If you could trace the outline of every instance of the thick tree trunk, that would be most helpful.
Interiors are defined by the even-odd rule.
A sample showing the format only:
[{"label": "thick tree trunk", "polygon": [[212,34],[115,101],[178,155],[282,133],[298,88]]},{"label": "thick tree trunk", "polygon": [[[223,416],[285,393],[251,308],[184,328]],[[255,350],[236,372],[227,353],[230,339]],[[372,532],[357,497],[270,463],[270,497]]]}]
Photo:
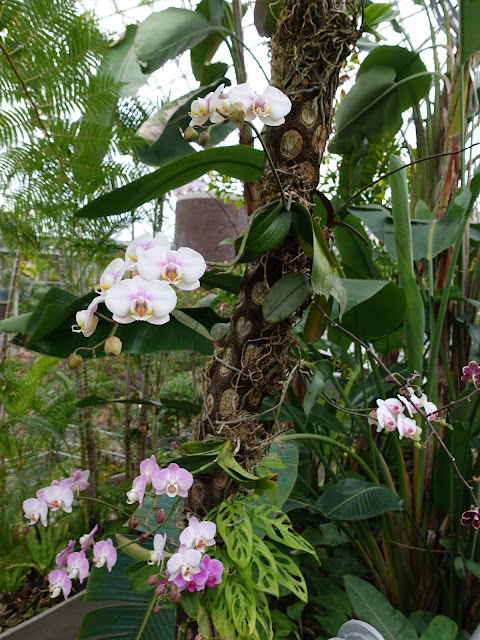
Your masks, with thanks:
[{"label": "thick tree trunk", "polygon": [[[332,125],[333,107],[339,72],[356,38],[356,17],[357,3],[338,0],[284,0],[276,30],[272,37],[272,84],[288,95],[294,105],[283,126],[267,128],[265,140],[286,193],[311,210],[319,179],[319,168]],[[267,450],[269,435],[258,414],[263,398],[280,389],[295,361],[292,355],[293,338],[291,332],[294,317],[273,325],[263,319],[262,304],[268,291],[281,277],[290,272],[308,272],[311,264],[301,249],[296,233],[292,230],[282,246],[247,266],[227,337],[222,348],[217,349],[206,371],[207,381],[202,412],[196,423],[194,438],[200,440],[212,435],[230,438],[236,445],[237,459],[249,471]],[[203,516],[233,491],[228,478],[219,470],[196,480],[187,501],[187,511]],[[260,182],[258,206],[279,198],[278,186],[267,163]],[[183,611],[179,607],[177,619],[177,639],[181,627],[185,622]],[[194,636],[194,625],[184,637]]]}]

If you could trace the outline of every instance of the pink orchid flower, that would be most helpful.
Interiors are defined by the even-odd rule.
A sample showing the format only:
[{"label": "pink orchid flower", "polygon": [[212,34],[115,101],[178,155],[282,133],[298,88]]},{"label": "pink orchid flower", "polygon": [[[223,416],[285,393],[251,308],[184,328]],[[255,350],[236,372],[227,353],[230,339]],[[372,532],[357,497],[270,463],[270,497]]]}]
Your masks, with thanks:
[{"label": "pink orchid flower", "polygon": [[31,498],[27,499],[23,502],[24,516],[29,520],[28,525],[34,525],[40,520],[43,526],[47,526],[48,507],[41,493],[39,497],[37,492],[37,498]]},{"label": "pink orchid flower", "polygon": [[207,586],[212,587],[222,582],[223,566],[222,562],[216,559],[211,559],[208,555],[204,555],[201,561],[201,565],[208,573],[208,577],[206,583]]},{"label": "pink orchid flower", "polygon": [[137,320],[146,321],[155,325],[160,325],[168,322],[170,318],[169,313],[175,308],[177,299],[174,291],[166,282],[154,281],[147,281],[139,275],[131,279],[124,280],[114,285],[107,290],[104,302],[113,315],[113,320],[121,324],[128,324]]},{"label": "pink orchid flower", "polygon": [[463,513],[461,517],[461,525],[466,526],[472,525],[476,530],[480,529],[480,511],[478,507],[473,508],[468,510]]},{"label": "pink orchid flower", "polygon": [[64,480],[59,483],[55,480],[50,486],[40,490],[41,494],[47,505],[52,511],[56,511],[62,508],[66,513],[71,513],[74,496],[68,480]]},{"label": "pink orchid flower", "polygon": [[230,90],[228,96],[232,104],[239,102],[245,106],[247,112],[246,121],[252,121],[258,116],[264,125],[273,126],[279,126],[285,122],[285,117],[291,110],[292,104],[289,98],[281,91],[275,87],[267,86],[261,95],[255,92],[248,83],[243,83]]},{"label": "pink orchid flower", "polygon": [[180,543],[185,545],[186,547],[195,549],[203,553],[206,547],[215,544],[216,525],[214,522],[206,521],[199,522],[195,516],[189,519],[189,525],[180,533]]},{"label": "pink orchid flower", "polygon": [[377,400],[378,408],[376,412],[376,417],[378,424],[377,431],[381,431],[383,428],[387,431],[394,431],[396,427],[396,417],[381,400]]},{"label": "pink orchid flower", "polygon": [[[201,570],[200,565],[202,554],[198,551],[194,549],[188,549],[185,545],[181,545],[178,552],[170,557],[167,563],[167,568],[169,576],[169,581],[181,588],[187,585],[187,583],[192,581],[192,576],[200,572]],[[177,578],[181,578],[180,585],[176,583]]]},{"label": "pink orchid flower", "polygon": [[67,563],[69,557],[72,552],[75,545],[75,540],[70,540],[66,548],[61,551],[56,557],[56,563],[59,569],[60,568],[64,567]]},{"label": "pink orchid flower", "polygon": [[470,361],[467,366],[462,367],[462,371],[463,375],[461,377],[462,381],[468,384],[472,384],[476,385],[480,378],[480,365],[475,361]]},{"label": "pink orchid flower", "polygon": [[67,572],[68,576],[72,579],[78,578],[81,584],[88,575],[89,573],[89,563],[84,551],[80,551],[71,553],[68,559],[67,568]]},{"label": "pink orchid flower", "polygon": [[163,536],[160,534],[156,534],[154,537],[154,548],[150,555],[150,559],[147,564],[154,565],[155,563],[158,567],[161,565],[160,570],[164,569],[163,568],[163,564],[164,560],[163,555],[164,550],[167,540],[167,535],[166,532]]},{"label": "pink orchid flower", "polygon": [[126,504],[133,504],[138,501],[141,508],[142,507],[146,486],[146,480],[145,476],[141,475],[135,478],[132,484],[132,489],[126,493],[127,497]]},{"label": "pink orchid flower", "polygon": [[113,541],[109,538],[109,539],[95,543],[93,550],[93,561],[96,567],[100,568],[106,565],[109,573],[117,561],[117,552],[113,545]]},{"label": "pink orchid flower", "polygon": [[65,569],[57,569],[50,572],[48,576],[50,595],[52,598],[56,598],[62,591],[64,596],[65,600],[67,600],[72,588],[72,582],[70,578],[69,578]]},{"label": "pink orchid flower", "polygon": [[187,497],[189,490],[193,483],[193,477],[191,473],[184,469],[179,467],[176,463],[171,463],[168,468],[159,470],[152,478],[152,482],[157,494],[159,495],[166,494],[167,496],[172,498],[177,496]]},{"label": "pink orchid flower", "polygon": [[84,535],[80,537],[79,542],[82,551],[86,551],[93,543],[94,536],[95,534],[98,530],[98,524],[96,524],[90,533]]},{"label": "pink orchid flower", "polygon": [[416,424],[415,420],[404,415],[400,414],[397,420],[397,427],[400,440],[404,437],[417,441],[420,440],[422,429]]},{"label": "pink orchid flower", "polygon": [[194,250],[186,247],[182,247],[175,251],[170,250],[164,251],[157,249],[150,249],[146,251],[139,257],[137,266],[139,274],[146,280],[161,280],[173,285],[182,290],[193,290],[200,286],[200,279],[206,271],[206,264],[204,259],[201,254]]},{"label": "pink orchid flower", "polygon": [[99,294],[104,295],[109,288],[118,282],[122,280],[126,270],[126,264],[124,260],[120,258],[116,258],[111,262],[109,264],[101,275],[99,284],[94,290]]},{"label": "pink orchid flower", "polygon": [[153,453],[151,457],[144,460],[140,463],[140,473],[145,479],[147,485],[151,483],[153,475],[160,470],[156,461],[155,455]]},{"label": "pink orchid flower", "polygon": [[78,333],[83,333],[84,337],[90,337],[96,329],[98,322],[98,317],[93,314],[97,311],[98,305],[103,299],[103,295],[94,298],[87,308],[86,310],[81,310],[76,313],[76,324],[72,325],[72,331]]},{"label": "pink orchid flower", "polygon": [[127,247],[125,257],[126,270],[131,270],[135,269],[138,258],[141,253],[153,247],[156,247],[167,250],[170,248],[170,242],[165,234],[159,232],[154,238],[150,233],[145,233],[134,239]]},{"label": "pink orchid flower", "polygon": [[81,471],[77,470],[72,477],[68,478],[67,481],[70,482],[70,488],[73,493],[77,493],[88,488],[89,484],[88,479],[90,474],[90,470]]}]

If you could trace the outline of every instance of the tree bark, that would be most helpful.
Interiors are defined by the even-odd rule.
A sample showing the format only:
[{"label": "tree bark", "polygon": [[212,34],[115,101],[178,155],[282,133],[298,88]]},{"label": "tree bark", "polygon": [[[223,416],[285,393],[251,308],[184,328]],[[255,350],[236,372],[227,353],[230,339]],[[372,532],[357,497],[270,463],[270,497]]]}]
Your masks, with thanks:
[{"label": "tree bark", "polygon": [[[281,388],[295,361],[292,352],[294,341],[291,331],[294,317],[275,324],[269,324],[263,319],[262,305],[268,291],[281,277],[291,272],[309,272],[310,262],[301,249],[296,232],[292,229],[283,244],[260,259],[247,265],[228,334],[222,347],[217,349],[206,370],[207,381],[202,411],[196,422],[193,436],[197,441],[213,435],[231,439],[235,443],[236,457],[246,470],[251,470],[268,449],[268,429],[258,415],[262,400]],[[338,0],[283,0],[277,26],[271,41],[272,84],[289,96],[292,101],[292,109],[282,126],[268,128],[264,138],[280,177],[284,192],[311,210],[319,180],[319,168],[332,127],[333,107],[340,69],[357,37],[356,24],[357,3]],[[187,511],[203,516],[235,490],[223,472],[217,469],[214,473],[196,478],[187,502]],[[267,162],[260,183],[257,207],[279,198],[278,186]],[[194,635],[194,626],[185,631],[185,614],[178,607],[176,638]]]}]

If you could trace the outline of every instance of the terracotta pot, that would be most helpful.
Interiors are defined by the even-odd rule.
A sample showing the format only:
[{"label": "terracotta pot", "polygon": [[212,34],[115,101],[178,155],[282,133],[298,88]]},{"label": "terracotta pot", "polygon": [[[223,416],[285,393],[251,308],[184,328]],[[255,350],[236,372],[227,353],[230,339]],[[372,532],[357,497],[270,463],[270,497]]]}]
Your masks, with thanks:
[{"label": "terracotta pot", "polygon": [[235,238],[240,235],[246,224],[246,214],[243,207],[237,208],[234,201],[226,203],[210,194],[201,192],[199,193],[191,193],[177,196],[175,235],[175,244],[177,248],[184,246],[192,248],[202,254],[207,261],[214,261],[218,262],[229,261],[233,258],[235,253],[232,245],[218,245],[224,238]]}]

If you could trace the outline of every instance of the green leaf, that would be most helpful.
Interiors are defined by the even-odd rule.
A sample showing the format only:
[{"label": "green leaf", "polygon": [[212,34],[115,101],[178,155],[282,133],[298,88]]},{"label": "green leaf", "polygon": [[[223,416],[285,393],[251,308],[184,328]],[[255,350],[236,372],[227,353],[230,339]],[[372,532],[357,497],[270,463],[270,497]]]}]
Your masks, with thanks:
[{"label": "green leaf", "polygon": [[275,560],[267,546],[256,534],[253,539],[252,555],[250,564],[251,568],[251,576],[256,589],[271,594],[279,598],[278,573]]},{"label": "green leaf", "polygon": [[479,581],[480,579],[480,563],[472,561],[473,560],[466,559],[465,562],[465,566],[469,572],[470,571]]},{"label": "green leaf", "polygon": [[22,333],[30,320],[33,312],[29,312],[17,316],[4,319],[0,321],[0,332],[9,333]]},{"label": "green leaf", "polygon": [[313,292],[312,286],[308,275],[301,273],[290,273],[285,276],[275,283],[266,296],[263,306],[263,316],[267,322],[273,323],[278,322],[289,317],[310,298]]},{"label": "green leaf", "polygon": [[414,105],[427,94],[431,83],[431,75],[426,69],[418,54],[398,46],[379,46],[372,50],[360,66],[354,86],[342,100],[336,112],[336,133],[329,146],[331,152],[346,154],[351,153],[354,148],[354,136],[363,135],[371,143],[378,143],[385,137],[393,136],[402,125],[402,112]]},{"label": "green leaf", "polygon": [[260,257],[264,254],[280,245],[288,234],[291,225],[292,217],[291,211],[287,211],[281,204],[272,210],[268,209],[259,212],[253,219],[245,235],[245,242],[240,243],[242,252],[239,257],[239,261],[244,262],[248,262],[256,259]]},{"label": "green leaf", "polygon": [[87,585],[85,597],[86,602],[103,601],[115,601],[120,603],[116,606],[104,606],[88,613],[83,617],[78,636],[79,640],[84,640],[101,636],[113,638],[120,637],[124,640],[149,640],[154,637],[158,640],[171,640],[174,634],[175,614],[172,609],[163,607],[158,614],[153,615],[152,595],[135,593],[130,590],[130,583],[124,576],[125,569],[133,564],[133,560],[122,553],[118,553],[117,561],[111,572],[102,569],[92,568]]},{"label": "green leaf", "polygon": [[352,521],[368,519],[390,511],[403,510],[399,500],[386,486],[369,482],[355,478],[347,478],[328,488],[318,501],[316,506],[328,517]]},{"label": "green leaf", "polygon": [[[406,298],[405,321],[405,336],[408,366],[411,371],[417,371],[421,376],[423,365],[423,346],[425,327],[425,312],[419,287],[414,276],[414,271],[411,228],[410,223],[410,211],[407,180],[405,171],[398,171],[390,176],[392,196],[392,212],[398,263],[399,281],[404,290]],[[389,165],[389,170],[394,171],[404,165],[399,158],[391,155]]]},{"label": "green leaf", "polygon": [[212,338],[209,331],[197,320],[192,317],[179,309],[174,309],[171,313],[172,316],[182,324],[196,332],[207,340],[212,342]]},{"label": "green leaf", "polygon": [[333,364],[326,359],[315,364],[315,371],[313,379],[310,384],[305,395],[304,402],[304,411],[306,416],[308,417],[311,411],[325,389],[325,381],[333,375],[334,368]]},{"label": "green leaf", "polygon": [[[157,508],[161,508],[168,513],[174,505],[176,505],[170,517],[162,524],[161,529],[157,532],[163,535],[166,533],[169,541],[178,542],[180,531],[177,524],[181,517],[184,504],[184,499],[178,499],[178,503],[174,504],[176,499],[170,498],[167,495],[157,496],[155,504]],[[145,496],[142,506],[137,508],[132,517],[142,516],[139,523],[136,528],[140,531],[145,532],[159,526],[155,519],[156,510],[152,510],[154,499],[149,496]],[[143,519],[149,514],[148,523]]]},{"label": "green leaf", "polygon": [[229,557],[232,561],[242,569],[246,569],[251,560],[252,555],[253,537],[253,532],[251,522],[243,503],[238,502],[233,504],[224,502],[220,506],[217,513],[216,522],[218,531],[225,543]]},{"label": "green leaf", "polygon": [[289,518],[280,508],[270,504],[261,504],[253,508],[251,514],[254,522],[272,541],[279,542],[292,549],[308,553],[316,557],[316,553],[312,546],[299,534],[294,530]]},{"label": "green leaf", "polygon": [[168,163],[161,168],[130,183],[92,201],[76,213],[77,216],[91,219],[124,213],[135,209],[143,204],[191,181],[204,175],[207,171],[215,170],[224,175],[237,178],[245,181],[256,181],[263,171],[263,152],[251,148],[244,145],[209,149],[193,153]]},{"label": "green leaf", "polygon": [[357,231],[365,240],[363,242],[359,236],[349,229],[341,226],[334,226],[335,242],[340,254],[341,262],[346,276],[350,278],[370,278],[380,279],[381,275],[373,260],[373,254],[371,242],[361,223],[352,215],[348,214],[343,221]]},{"label": "green leaf", "polygon": [[456,640],[457,636],[458,628],[457,624],[449,618],[440,614],[434,618],[425,632],[421,635],[420,640]]},{"label": "green leaf", "polygon": [[[391,282],[387,282],[379,291],[344,314],[342,325],[360,338],[365,340],[378,339],[390,334],[402,324],[406,305],[404,291]],[[347,291],[350,297],[349,285],[347,284]]]},{"label": "green leaf", "polygon": [[313,220],[313,260],[311,280],[312,287],[315,293],[322,296],[329,297],[332,284],[332,274],[331,263],[332,261],[326,240],[322,228],[316,220]]},{"label": "green leaf", "polygon": [[328,300],[323,296],[314,295],[313,302],[308,311],[308,314],[305,323],[303,333],[303,339],[307,345],[314,344],[320,339],[328,325],[328,321],[322,313],[320,309],[329,316],[331,315],[333,304],[333,289],[334,285],[332,284],[331,296]]},{"label": "green leaf", "polygon": [[134,40],[137,30],[137,25],[128,25],[124,33],[113,43],[109,47],[100,67],[100,72],[106,73],[118,82],[122,83],[120,90],[120,96],[125,97],[136,96],[140,88],[147,83],[148,77],[143,73],[135,55],[134,48]]},{"label": "green leaf", "polygon": [[264,492],[263,497],[269,502],[279,507],[283,506],[290,494],[297,480],[299,452],[294,443],[290,442],[279,444],[274,442],[270,448],[268,458],[262,459],[262,465],[268,469],[274,469],[278,459],[282,464],[282,468],[277,469],[277,479],[276,486]]},{"label": "green leaf", "polygon": [[213,288],[218,288],[235,294],[239,294],[242,277],[234,274],[228,273],[218,269],[213,269],[205,272],[204,276],[200,280],[200,284],[204,289],[209,290]]},{"label": "green leaf", "polygon": [[254,23],[258,33],[261,36],[266,36],[270,37],[272,35],[275,28],[280,10],[280,3],[273,0],[256,0],[254,11]]},{"label": "green leaf", "polygon": [[169,8],[163,11],[152,13],[143,23],[139,25],[135,39],[135,52],[144,73],[151,73],[164,65],[167,61],[172,59],[201,42],[208,34],[218,30],[218,26],[210,24],[200,12],[176,8]]},{"label": "green leaf", "polygon": [[346,278],[341,280],[342,284],[346,292],[347,301],[344,312],[350,311],[357,306],[373,297],[390,283],[386,280],[376,280],[356,279]]},{"label": "green leaf", "polygon": [[255,476],[243,469],[235,459],[232,453],[230,452],[221,456],[218,460],[218,465],[226,471],[235,481],[249,489],[260,490],[266,490],[275,486],[276,482],[277,474],[270,474],[260,477]]},{"label": "green leaf", "polygon": [[300,569],[292,557],[280,551],[275,544],[267,542],[266,544],[275,561],[277,570],[278,583],[291,591],[296,597],[306,603],[308,602],[308,592],[304,577]]},{"label": "green leaf", "polygon": [[478,0],[460,0],[459,4],[460,8],[460,62],[464,63],[473,55],[480,50],[480,21]]},{"label": "green leaf", "polygon": [[223,592],[232,621],[240,636],[244,638],[250,638],[250,634],[252,634],[255,628],[256,618],[256,612],[255,595],[249,584],[244,581],[237,573],[229,576],[225,583]]},{"label": "green leaf", "polygon": [[390,604],[378,590],[367,582],[356,576],[348,575],[344,579],[345,587],[353,608],[358,619],[368,623],[375,627],[379,633],[383,635],[385,640],[418,640],[417,634],[411,624],[403,614],[393,608]]},{"label": "green leaf", "polygon": [[399,12],[392,8],[392,3],[377,3],[375,2],[365,7],[363,20],[364,26],[375,27],[384,22],[390,22],[397,16]]}]

